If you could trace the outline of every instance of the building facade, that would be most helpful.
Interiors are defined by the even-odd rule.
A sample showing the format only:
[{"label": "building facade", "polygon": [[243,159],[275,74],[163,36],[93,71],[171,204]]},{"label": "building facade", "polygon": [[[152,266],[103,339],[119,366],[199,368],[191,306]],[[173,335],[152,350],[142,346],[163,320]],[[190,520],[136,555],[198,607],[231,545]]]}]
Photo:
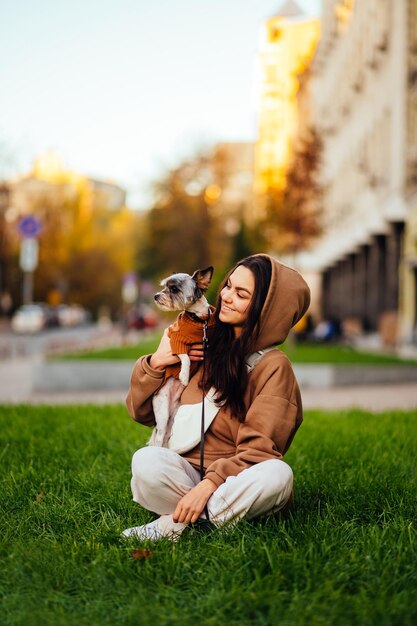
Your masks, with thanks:
[{"label": "building facade", "polygon": [[310,260],[322,274],[322,315],[340,321],[354,319],[364,330],[379,331],[385,343],[394,343],[401,338],[409,341],[416,323],[411,294],[416,273],[406,259],[405,241],[411,247],[409,231],[415,203],[413,197],[416,181],[416,114],[415,95],[416,81],[410,81],[411,66],[417,54],[415,39],[416,17],[411,22],[417,0],[360,0],[323,0],[322,34],[312,66],[311,93],[312,121],[325,139],[321,178],[324,185],[324,216],[325,232]]},{"label": "building facade", "polygon": [[407,44],[406,105],[407,114],[406,125],[407,148],[406,157],[406,196],[410,210],[410,214],[405,229],[403,265],[401,274],[403,287],[402,291],[401,312],[402,335],[404,339],[417,343],[417,0],[407,0]]},{"label": "building facade", "polygon": [[255,148],[255,175],[254,186],[255,194],[260,195],[271,189],[282,189],[285,185],[285,176],[293,151],[293,144],[298,130],[298,106],[297,95],[299,88],[299,75],[303,73],[310,63],[319,38],[320,24],[318,19],[306,17],[297,4],[291,1],[284,4],[276,15],[265,21],[261,33],[259,66],[260,78],[260,98],[258,124],[258,136]]}]

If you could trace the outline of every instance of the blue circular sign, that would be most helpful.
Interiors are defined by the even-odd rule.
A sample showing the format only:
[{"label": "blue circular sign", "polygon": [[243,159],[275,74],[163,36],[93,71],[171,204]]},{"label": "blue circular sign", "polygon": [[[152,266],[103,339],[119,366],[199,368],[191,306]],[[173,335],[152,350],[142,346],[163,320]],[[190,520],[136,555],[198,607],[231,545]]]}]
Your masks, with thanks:
[{"label": "blue circular sign", "polygon": [[27,215],[22,218],[19,222],[18,226],[19,232],[23,237],[37,237],[40,233],[42,229],[42,225],[38,218],[32,215]]}]

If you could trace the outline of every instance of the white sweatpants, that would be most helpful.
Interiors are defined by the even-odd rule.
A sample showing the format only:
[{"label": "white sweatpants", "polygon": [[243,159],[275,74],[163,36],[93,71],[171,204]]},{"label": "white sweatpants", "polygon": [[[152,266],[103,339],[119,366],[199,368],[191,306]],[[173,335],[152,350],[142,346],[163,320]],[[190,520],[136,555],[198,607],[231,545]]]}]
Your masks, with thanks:
[{"label": "white sweatpants", "polygon": [[[210,519],[217,527],[238,520],[245,516],[250,519],[264,514],[278,511],[285,507],[291,497],[293,482],[293,474],[291,468],[282,460],[271,459],[256,464],[235,476],[230,476],[218,488],[209,499],[208,506]],[[132,474],[131,487],[134,501],[150,511],[162,515],[173,514],[179,500],[200,481],[199,472],[188,462],[175,452],[166,448],[151,446],[137,450],[132,459]]]}]

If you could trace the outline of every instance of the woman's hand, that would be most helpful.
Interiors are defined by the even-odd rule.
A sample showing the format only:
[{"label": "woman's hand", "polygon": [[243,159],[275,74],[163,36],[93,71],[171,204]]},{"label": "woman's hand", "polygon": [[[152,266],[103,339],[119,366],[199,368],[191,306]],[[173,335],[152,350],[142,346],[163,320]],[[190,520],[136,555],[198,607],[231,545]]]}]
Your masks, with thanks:
[{"label": "woman's hand", "polygon": [[180,361],[179,357],[172,353],[170,341],[168,335],[168,327],[164,331],[164,332],[159,345],[156,351],[152,356],[149,362],[150,366],[155,369],[159,370],[163,370],[169,365],[175,364]]},{"label": "woman's hand", "polygon": [[[165,369],[169,365],[175,364],[180,361],[179,357],[172,353],[170,341],[168,335],[169,328],[165,329],[159,345],[156,351],[152,356],[150,360],[150,364],[154,369],[161,370]],[[203,344],[194,344],[190,351],[189,356],[191,361],[201,361],[203,358]]]},{"label": "woman's hand", "polygon": [[203,348],[203,343],[199,344],[195,343],[196,344],[192,344],[192,347],[189,352],[189,356],[191,361],[200,361],[203,359],[204,355]]},{"label": "woman's hand", "polygon": [[173,515],[174,522],[193,523],[197,522],[198,519],[212,493],[217,489],[216,485],[210,479],[205,478],[187,493],[178,503]]}]

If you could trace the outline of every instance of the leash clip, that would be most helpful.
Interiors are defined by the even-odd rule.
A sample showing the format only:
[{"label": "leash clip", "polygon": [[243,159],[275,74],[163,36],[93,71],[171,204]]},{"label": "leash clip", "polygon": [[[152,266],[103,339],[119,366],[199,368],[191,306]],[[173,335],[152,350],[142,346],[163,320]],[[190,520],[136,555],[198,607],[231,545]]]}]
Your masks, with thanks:
[{"label": "leash clip", "polygon": [[205,348],[207,344],[207,332],[208,322],[206,321],[204,321],[203,332],[203,347]]},{"label": "leash clip", "polygon": [[[203,325],[203,350],[204,352],[208,344],[207,337],[207,333],[209,317],[208,315],[207,320],[204,320]],[[210,316],[210,310],[209,310],[209,314]]]}]

